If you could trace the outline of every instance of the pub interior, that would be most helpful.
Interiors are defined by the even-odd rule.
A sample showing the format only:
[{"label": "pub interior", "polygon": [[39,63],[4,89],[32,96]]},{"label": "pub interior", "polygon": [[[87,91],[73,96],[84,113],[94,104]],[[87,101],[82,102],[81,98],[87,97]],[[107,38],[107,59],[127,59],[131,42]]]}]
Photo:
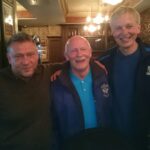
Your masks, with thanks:
[{"label": "pub interior", "polygon": [[114,40],[113,40],[109,26],[109,17],[114,10],[118,7],[123,6],[131,6],[135,8],[140,12],[141,17],[142,33],[138,36],[141,36],[143,41],[150,44],[150,0],[136,0],[132,1],[128,0],[116,0],[116,3],[110,4],[112,2],[101,0],[84,0],[80,0],[75,1],[69,0],[43,0],[2,0],[0,6],[1,15],[0,32],[0,69],[8,65],[6,54],[5,43],[10,36],[15,33],[19,31],[23,31],[33,36],[38,42],[37,46],[38,46],[41,62],[42,63],[59,63],[64,61],[64,57],[63,55],[65,42],[66,42],[68,38],[74,35],[81,35],[87,38],[92,46],[93,52],[93,57],[100,55],[115,44]]},{"label": "pub interior", "polygon": [[121,0],[115,1],[117,3],[110,3],[114,0],[50,0],[1,0],[0,3],[0,65],[0,69],[8,66],[8,62],[6,56],[6,43],[9,38],[14,34],[20,31],[30,34],[36,42],[38,48],[39,58],[40,59],[39,63],[44,64],[57,63],[61,63],[65,61],[64,54],[64,49],[66,41],[72,36],[77,35],[85,36],[91,44],[93,57],[96,57],[103,54],[105,52],[110,48],[115,45],[115,41],[113,39],[109,25],[109,18],[116,9],[121,6],[130,6],[136,9],[140,13],[141,17],[141,31],[142,31],[139,35],[142,39],[143,42],[150,44],[150,0]]}]

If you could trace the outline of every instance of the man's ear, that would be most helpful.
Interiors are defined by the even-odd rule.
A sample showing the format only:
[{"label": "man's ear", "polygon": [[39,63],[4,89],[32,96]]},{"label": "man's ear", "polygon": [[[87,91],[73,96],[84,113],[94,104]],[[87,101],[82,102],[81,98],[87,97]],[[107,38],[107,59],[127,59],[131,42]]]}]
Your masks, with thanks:
[{"label": "man's ear", "polygon": [[11,58],[9,54],[9,53],[6,54],[9,64],[11,64]]},{"label": "man's ear", "polygon": [[92,56],[93,49],[91,47],[90,59]]},{"label": "man's ear", "polygon": [[139,23],[138,28],[138,34],[140,34],[141,30],[141,25]]},{"label": "man's ear", "polygon": [[69,58],[67,55],[66,56],[65,54],[65,58],[68,62]]}]

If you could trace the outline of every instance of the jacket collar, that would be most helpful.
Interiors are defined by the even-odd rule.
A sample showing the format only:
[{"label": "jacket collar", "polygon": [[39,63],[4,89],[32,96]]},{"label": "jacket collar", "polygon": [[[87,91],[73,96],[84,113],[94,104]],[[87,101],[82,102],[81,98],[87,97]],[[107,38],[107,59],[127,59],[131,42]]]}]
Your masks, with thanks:
[{"label": "jacket collar", "polygon": [[[138,47],[140,51],[142,59],[143,58],[144,58],[150,55],[150,46],[148,44],[144,44],[139,37],[138,39],[137,37],[136,42],[138,43]],[[110,55],[113,56],[114,56],[118,49],[117,45],[115,48],[114,46],[111,50],[110,48]]]},{"label": "jacket collar", "polygon": [[18,80],[26,82],[30,81],[33,77],[34,79],[34,75],[35,77],[36,75],[41,73],[42,69],[41,71],[41,65],[38,65],[32,77],[28,78],[22,78],[18,76],[15,75],[12,70],[10,65],[7,67],[3,69],[6,71],[4,71],[7,76],[12,79]]},{"label": "jacket collar", "polygon": [[[62,71],[59,77],[59,78],[64,85],[68,84],[66,85],[70,86],[72,85],[72,84],[71,80],[69,76],[70,67],[70,63],[68,62],[64,64]],[[95,80],[99,79],[102,75],[103,74],[105,74],[105,72],[99,65],[94,62],[95,61],[91,59],[90,61],[90,65],[92,73],[92,77],[94,81]]]},{"label": "jacket collar", "polygon": [[136,41],[138,42],[139,47],[141,54],[141,56],[143,59],[147,57],[148,56],[150,56],[150,46],[143,43],[142,42],[141,40]]}]

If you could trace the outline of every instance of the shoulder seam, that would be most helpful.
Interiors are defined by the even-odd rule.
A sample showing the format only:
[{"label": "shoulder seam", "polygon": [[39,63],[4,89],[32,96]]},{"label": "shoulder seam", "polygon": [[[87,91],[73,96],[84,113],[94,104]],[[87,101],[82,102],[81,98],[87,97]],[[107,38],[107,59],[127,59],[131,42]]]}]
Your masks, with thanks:
[{"label": "shoulder seam", "polygon": [[150,47],[145,47],[145,50],[149,52],[150,52]]},{"label": "shoulder seam", "polygon": [[102,60],[106,59],[111,56],[110,55],[110,54],[108,55],[103,56],[99,59]]}]

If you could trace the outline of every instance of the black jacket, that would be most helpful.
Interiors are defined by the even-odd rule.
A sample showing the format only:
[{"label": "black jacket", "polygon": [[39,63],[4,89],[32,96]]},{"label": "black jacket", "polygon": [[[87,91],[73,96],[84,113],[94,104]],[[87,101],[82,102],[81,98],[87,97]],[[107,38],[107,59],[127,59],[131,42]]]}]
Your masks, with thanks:
[{"label": "black jacket", "polygon": [[[82,108],[79,96],[68,74],[69,74],[69,63],[62,71],[62,72],[58,79],[53,82],[51,89],[53,97],[52,99],[53,101],[54,118],[56,135],[58,137],[62,140],[67,138],[83,130],[84,130],[84,121]],[[105,71],[101,68],[95,63],[91,63],[92,74],[93,82],[93,90],[94,98],[96,109],[96,111],[98,126],[105,127],[109,127],[110,125],[111,119],[110,121],[111,112],[110,114],[112,101],[111,96],[106,76]]]},{"label": "black jacket", "polygon": [[[148,134],[148,130],[150,126],[150,46],[142,43],[141,41],[137,41],[139,45],[140,53],[140,58],[137,69],[136,80],[135,98],[134,100],[135,106],[135,110],[137,126],[137,137],[136,135],[138,141],[135,142],[140,143],[141,143],[143,148],[143,144],[147,141],[146,140]],[[112,91],[112,96],[113,94],[113,88],[114,90],[113,83],[113,77],[114,61],[114,57],[116,54],[118,47],[116,46],[109,50],[102,56],[97,59],[104,64],[108,72],[109,83]]]}]

